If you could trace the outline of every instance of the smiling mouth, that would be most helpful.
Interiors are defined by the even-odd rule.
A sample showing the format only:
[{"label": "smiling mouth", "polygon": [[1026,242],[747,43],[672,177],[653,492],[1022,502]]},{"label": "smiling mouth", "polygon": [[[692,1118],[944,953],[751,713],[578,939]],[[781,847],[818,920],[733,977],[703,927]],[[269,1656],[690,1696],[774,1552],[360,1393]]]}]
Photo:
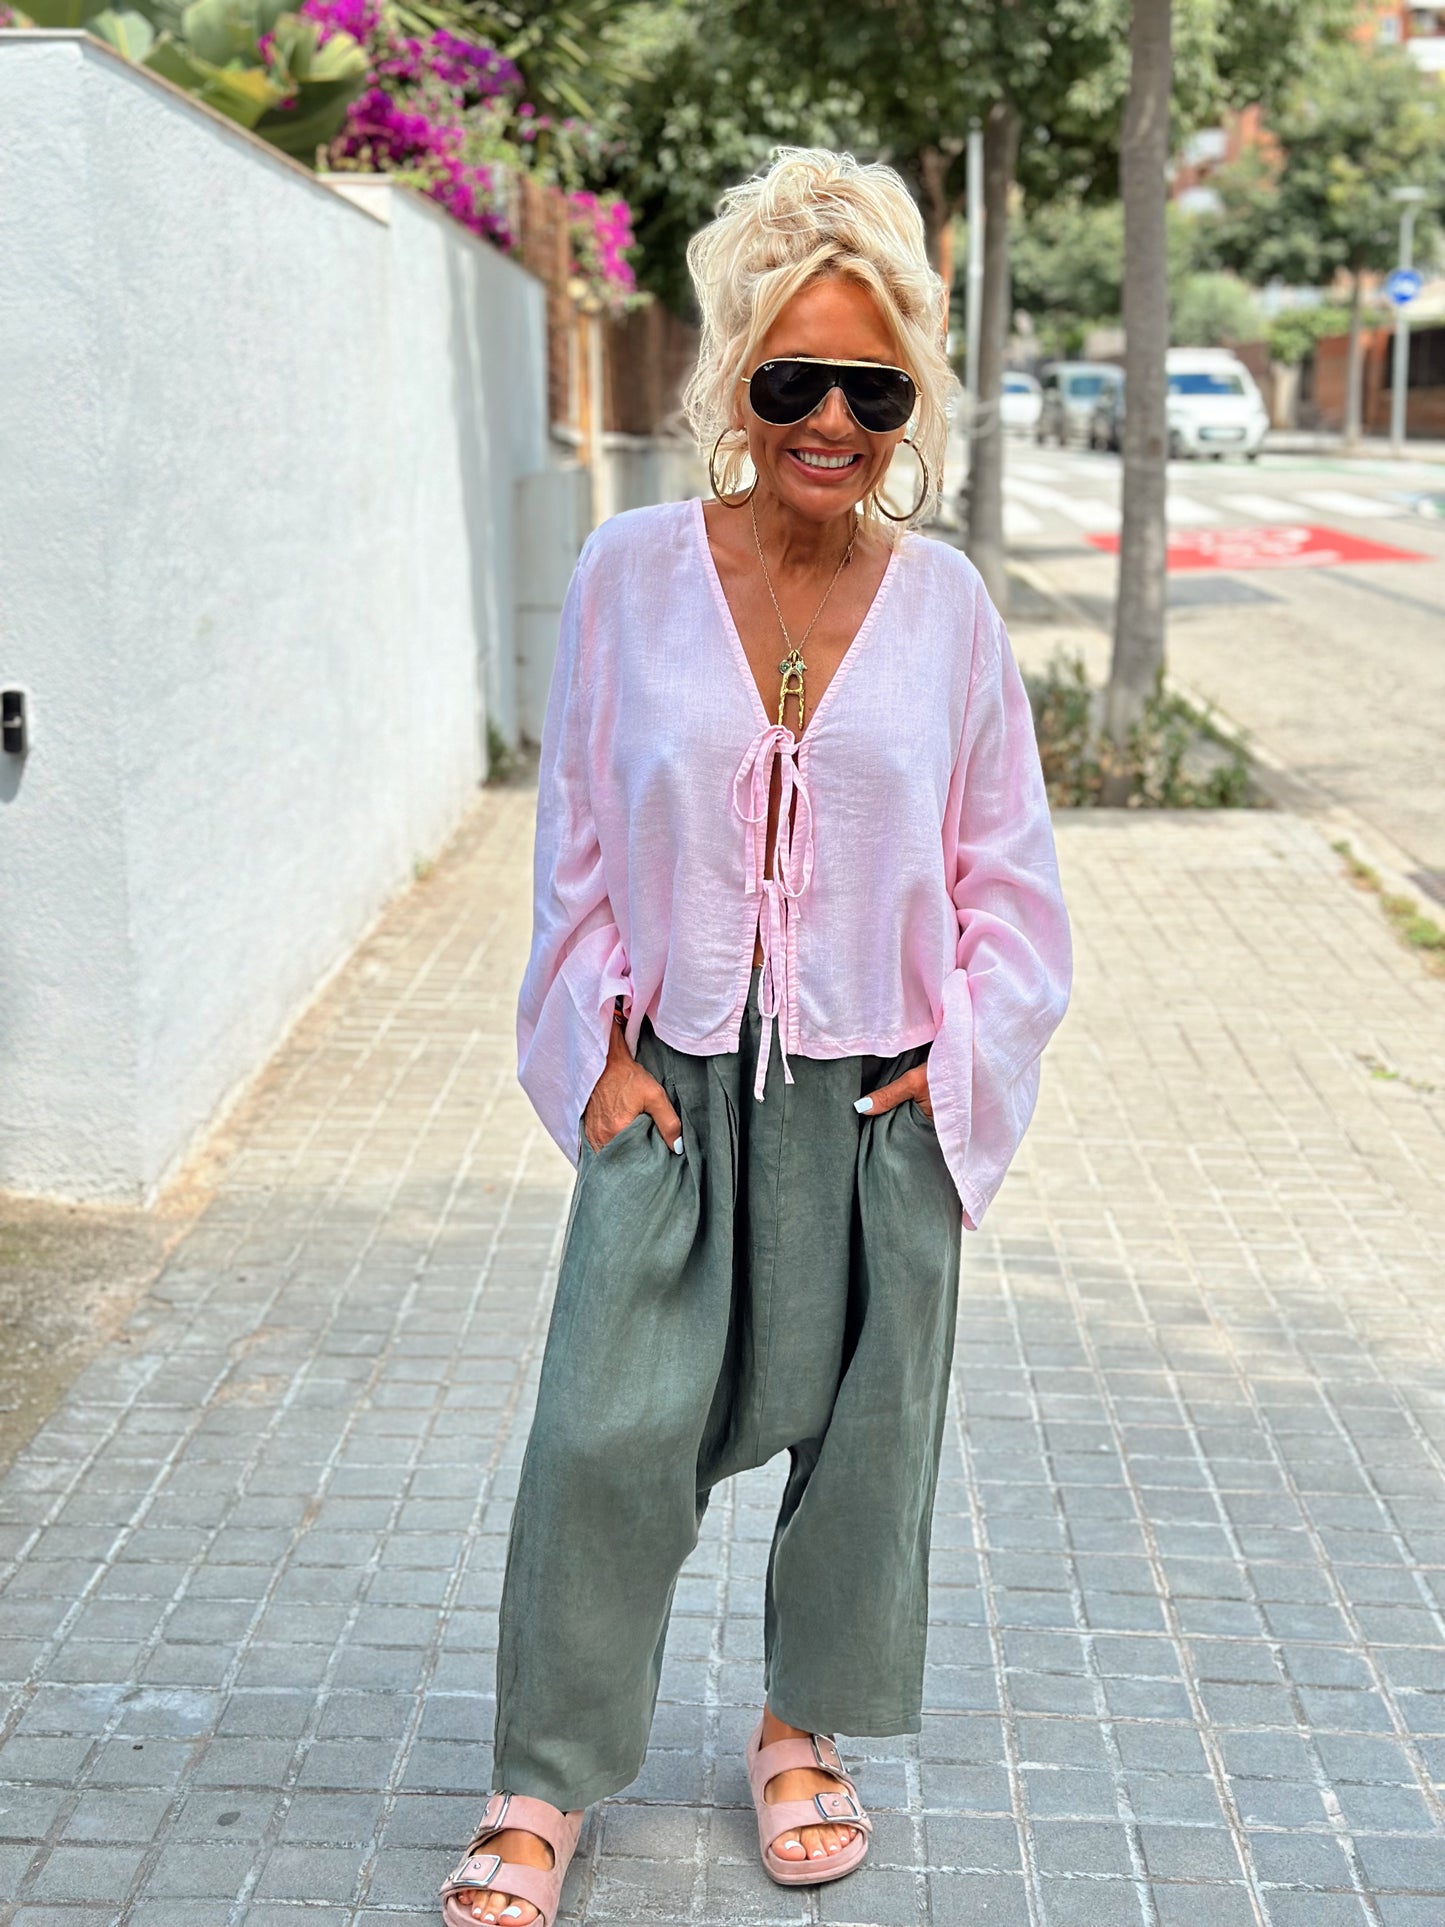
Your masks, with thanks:
[{"label": "smiling mouth", "polygon": [[820,474],[843,473],[855,467],[865,459],[860,452],[848,452],[826,453],[819,451],[788,449],[787,454],[811,473]]}]

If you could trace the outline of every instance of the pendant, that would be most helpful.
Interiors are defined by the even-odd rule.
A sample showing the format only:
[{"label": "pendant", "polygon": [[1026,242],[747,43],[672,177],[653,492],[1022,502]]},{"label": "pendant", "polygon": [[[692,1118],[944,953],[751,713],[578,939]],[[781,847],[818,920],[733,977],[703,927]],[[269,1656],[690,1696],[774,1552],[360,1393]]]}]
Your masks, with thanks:
[{"label": "pendant", "polygon": [[806,665],[798,648],[794,647],[779,664],[781,679],[778,713],[778,724],[783,725],[785,703],[789,694],[796,695],[798,703],[798,732],[802,732],[804,713],[804,689],[803,678]]}]

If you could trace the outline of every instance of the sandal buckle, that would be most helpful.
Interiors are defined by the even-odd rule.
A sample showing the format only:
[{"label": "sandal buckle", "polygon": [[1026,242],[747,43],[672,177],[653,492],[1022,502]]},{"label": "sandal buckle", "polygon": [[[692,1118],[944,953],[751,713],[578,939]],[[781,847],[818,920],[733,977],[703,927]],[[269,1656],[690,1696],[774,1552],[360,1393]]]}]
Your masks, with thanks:
[{"label": "sandal buckle", "polygon": [[[829,1737],[814,1733],[810,1736],[815,1758],[820,1768],[840,1776],[847,1777],[847,1771],[835,1742]],[[824,1747],[832,1754],[832,1759],[825,1757]]]},{"label": "sandal buckle", "polygon": [[[467,1885],[475,1890],[484,1890],[495,1880],[503,1864],[502,1857],[496,1853],[491,1853],[478,1862],[475,1879],[468,1880]],[[470,1851],[444,1883],[441,1890],[443,1894],[459,1885],[472,1862],[474,1856]]]},{"label": "sandal buckle", "polygon": [[[503,1826],[512,1796],[510,1792],[491,1791],[487,1794],[482,1813],[473,1836],[471,1851],[475,1851],[486,1837]],[[497,1803],[495,1819],[491,1817],[494,1803]]]},{"label": "sandal buckle", "polygon": [[841,1789],[835,1792],[819,1792],[813,1796],[813,1801],[821,1816],[826,1820],[835,1818],[841,1814],[846,1814],[855,1819],[861,1820],[866,1817],[860,1803],[852,1792],[846,1789]]}]

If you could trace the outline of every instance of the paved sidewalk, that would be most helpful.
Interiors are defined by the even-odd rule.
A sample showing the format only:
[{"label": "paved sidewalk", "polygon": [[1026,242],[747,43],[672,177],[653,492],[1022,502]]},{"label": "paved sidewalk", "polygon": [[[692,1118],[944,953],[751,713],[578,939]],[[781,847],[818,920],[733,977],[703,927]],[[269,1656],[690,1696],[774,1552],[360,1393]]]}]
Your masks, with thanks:
[{"label": "paved sidewalk", "polygon": [[[1315,830],[1285,815],[1080,817],[1058,828],[1079,953],[1076,1000],[1049,1055],[1036,1125],[982,1232],[965,1240],[955,1405],[937,1510],[928,1717],[916,1740],[845,1743],[878,1821],[869,1869],[810,1896],[772,1887],[759,1869],[739,1752],[760,1697],[761,1580],[780,1464],[721,1490],[679,1589],[652,1755],[638,1784],[592,1813],[567,1889],[571,1918],[599,1922],[832,1922],[1051,1927],[1431,1927],[1445,1922],[1445,1315],[1445,990],[1402,950]],[[0,1752],[0,1888],[24,1927],[122,1920],[147,1927],[343,1927],[433,1911],[433,1894],[487,1786],[495,1612],[505,1536],[571,1178],[512,1080],[512,997],[526,945],[531,796],[487,791],[442,863],[400,903],[297,1031],[234,1126],[219,1189],[130,1329],[85,1375],[0,1485],[0,1672],[17,1685]]]}]

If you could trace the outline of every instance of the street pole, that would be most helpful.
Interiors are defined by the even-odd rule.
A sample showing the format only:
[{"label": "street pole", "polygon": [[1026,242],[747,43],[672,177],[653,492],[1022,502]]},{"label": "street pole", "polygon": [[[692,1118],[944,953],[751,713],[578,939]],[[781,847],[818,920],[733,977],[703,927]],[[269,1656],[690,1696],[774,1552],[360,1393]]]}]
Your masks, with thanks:
[{"label": "street pole", "polygon": [[965,383],[971,413],[977,409],[978,373],[984,263],[983,256],[984,236],[983,135],[981,127],[974,125],[967,136],[966,167],[967,256],[965,302]]},{"label": "street pole", "polygon": [[[1392,456],[1403,458],[1406,430],[1409,336],[1407,313],[1409,303],[1399,302],[1396,307],[1393,353],[1390,444]],[[1398,269],[1408,271],[1413,267],[1413,228],[1419,203],[1424,197],[1424,190],[1417,187],[1403,187],[1393,190],[1391,197],[1401,203]]]}]

